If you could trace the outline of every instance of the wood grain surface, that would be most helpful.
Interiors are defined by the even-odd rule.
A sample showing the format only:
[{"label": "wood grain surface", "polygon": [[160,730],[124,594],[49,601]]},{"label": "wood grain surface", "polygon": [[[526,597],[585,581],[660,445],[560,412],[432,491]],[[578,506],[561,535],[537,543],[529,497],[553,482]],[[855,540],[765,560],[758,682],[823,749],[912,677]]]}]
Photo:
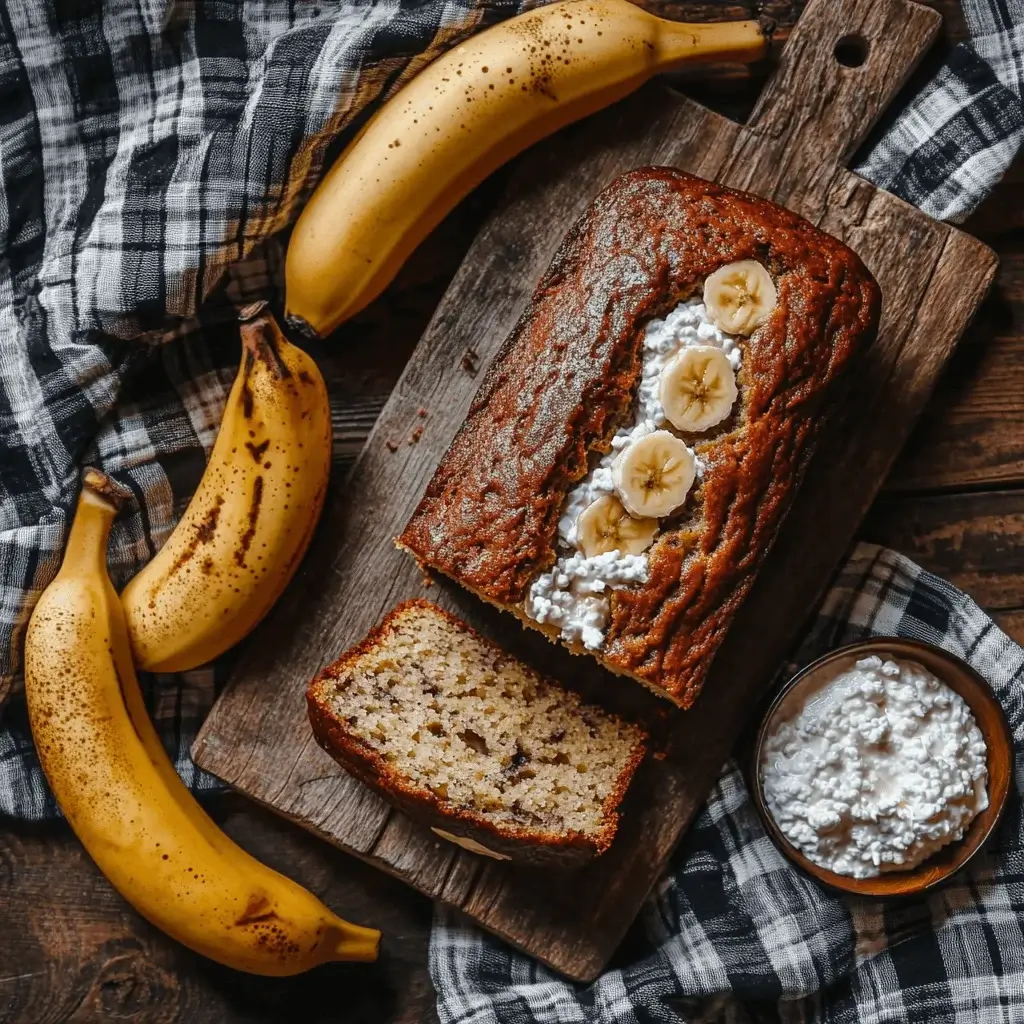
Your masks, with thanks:
[{"label": "wood grain surface", "polygon": [[[421,895],[234,795],[212,801],[218,819],[245,848],[314,889],[338,911],[381,926],[385,931],[383,965],[345,976],[350,986],[341,993],[332,967],[299,979],[257,981],[219,968],[182,950],[127,907],[98,873],[64,823],[33,825],[0,819],[0,971],[0,1020],[6,1024],[106,1020],[223,1022],[295,1020],[294,1006],[303,1005],[304,1019],[369,1024],[437,1021],[425,963],[430,903]],[[997,249],[1001,262],[996,288],[960,344],[930,404],[860,533],[865,539],[890,544],[963,586],[1018,642],[1024,642],[1024,519],[1013,511],[1023,511],[1021,429],[1024,409],[1024,270],[1024,162],[1020,162],[965,228]],[[458,209],[421,248],[386,295],[317,350],[346,441],[337,451],[339,471],[349,467],[365,436],[368,403],[379,411],[479,225],[503,189],[505,174],[496,176]],[[749,111],[756,80],[731,93],[699,82],[686,87],[734,117]],[[957,0],[942,0],[946,42],[962,39],[965,31]],[[940,528],[948,543],[918,542],[916,522]],[[791,24],[799,3],[778,3],[772,13]],[[623,963],[643,948],[637,936],[615,958]],[[97,988],[107,993],[106,1013],[96,1013]],[[695,17],[686,3],[672,6],[672,16]]]},{"label": "wood grain surface", "polygon": [[[252,644],[193,748],[197,761],[248,795],[469,914],[480,923],[575,978],[591,979],[607,961],[709,787],[745,720],[745,710],[770,679],[852,536],[994,273],[995,260],[985,247],[853,176],[844,166],[936,35],[940,21],[933,11],[904,0],[814,0],[794,29],[746,128],[657,85],[537,148],[521,162],[504,198],[478,235],[386,405],[349,479],[335,483],[317,540],[300,574]],[[703,696],[689,713],[666,715],[661,736],[674,756],[646,764],[635,784],[619,838],[607,856],[569,876],[499,865],[440,843],[345,774],[315,746],[306,721],[301,693],[308,678],[365,634],[397,601],[427,593],[418,569],[392,546],[463,418],[485,368],[511,328],[562,237],[596,192],[623,170],[650,163],[668,163],[780,201],[854,246],[882,284],[885,307],[879,338],[840,406],[787,526],[714,665]],[[428,594],[557,677],[599,688],[606,704],[631,697],[630,689],[532,639],[451,586],[438,585]],[[833,50],[845,40],[860,66],[844,67]]]}]

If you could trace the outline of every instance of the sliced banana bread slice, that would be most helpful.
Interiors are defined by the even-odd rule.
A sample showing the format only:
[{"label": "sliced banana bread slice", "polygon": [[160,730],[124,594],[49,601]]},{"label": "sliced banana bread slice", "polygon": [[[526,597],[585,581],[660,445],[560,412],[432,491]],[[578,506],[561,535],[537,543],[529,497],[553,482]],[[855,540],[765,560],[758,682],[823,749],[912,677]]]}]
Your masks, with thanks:
[{"label": "sliced banana bread slice", "polygon": [[312,680],[306,696],[314,734],[322,747],[349,771],[443,837],[482,854],[531,863],[573,865],[604,852],[615,835],[622,798],[645,752],[644,730],[595,706],[584,704],[578,695],[541,676],[457,619],[427,601],[413,601],[398,605],[368,637]]}]

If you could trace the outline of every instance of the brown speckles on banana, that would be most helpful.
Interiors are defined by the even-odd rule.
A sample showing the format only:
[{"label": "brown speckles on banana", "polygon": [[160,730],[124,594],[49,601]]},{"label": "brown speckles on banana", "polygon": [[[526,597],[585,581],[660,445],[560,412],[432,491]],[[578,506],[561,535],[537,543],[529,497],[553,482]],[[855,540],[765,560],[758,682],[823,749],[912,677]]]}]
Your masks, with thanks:
[{"label": "brown speckles on banana", "polygon": [[234,560],[241,569],[246,567],[246,556],[255,536],[263,497],[263,476],[257,476],[254,481],[251,501],[247,517],[247,523],[246,528],[239,540],[239,544],[233,555]]},{"label": "brown speckles on banana", "polygon": [[224,504],[224,497],[218,493],[215,497],[213,506],[207,512],[204,518],[195,529],[195,538],[200,543],[209,543],[215,535],[217,523],[219,519],[220,511]]},{"label": "brown speckles on banana", "polygon": [[245,447],[249,452],[254,462],[259,464],[262,459],[265,452],[270,445],[269,437],[258,444],[249,441],[245,442]]},{"label": "brown speckles on banana", "polygon": [[214,538],[224,501],[223,497],[217,495],[212,505],[205,511],[203,516],[192,528],[192,534],[188,542],[177,556],[168,570],[169,575],[182,569],[192,558],[200,545],[209,544]]}]

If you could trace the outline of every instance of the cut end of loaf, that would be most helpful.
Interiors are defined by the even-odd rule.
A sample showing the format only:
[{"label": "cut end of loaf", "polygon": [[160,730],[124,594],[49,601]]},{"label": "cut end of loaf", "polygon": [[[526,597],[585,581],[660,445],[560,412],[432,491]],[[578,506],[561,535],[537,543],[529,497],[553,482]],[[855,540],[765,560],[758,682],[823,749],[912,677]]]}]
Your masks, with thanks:
[{"label": "cut end of loaf", "polygon": [[329,753],[408,811],[457,834],[468,835],[487,846],[509,852],[503,840],[526,848],[577,849],[589,857],[608,848],[617,826],[617,807],[644,752],[645,735],[638,727],[584,702],[574,693],[546,680],[456,619],[426,601],[416,601],[396,607],[373,634],[315,679],[309,689],[310,716],[317,738]]}]

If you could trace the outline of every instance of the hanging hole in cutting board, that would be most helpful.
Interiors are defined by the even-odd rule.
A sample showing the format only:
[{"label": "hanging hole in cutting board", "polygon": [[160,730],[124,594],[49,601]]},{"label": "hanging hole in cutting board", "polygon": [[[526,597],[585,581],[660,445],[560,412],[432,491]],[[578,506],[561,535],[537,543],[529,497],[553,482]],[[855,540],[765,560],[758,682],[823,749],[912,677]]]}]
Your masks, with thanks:
[{"label": "hanging hole in cutting board", "polygon": [[841,65],[848,68],[859,68],[866,62],[870,48],[868,42],[863,36],[856,34],[850,34],[841,38],[836,44],[834,50],[834,56]]}]

